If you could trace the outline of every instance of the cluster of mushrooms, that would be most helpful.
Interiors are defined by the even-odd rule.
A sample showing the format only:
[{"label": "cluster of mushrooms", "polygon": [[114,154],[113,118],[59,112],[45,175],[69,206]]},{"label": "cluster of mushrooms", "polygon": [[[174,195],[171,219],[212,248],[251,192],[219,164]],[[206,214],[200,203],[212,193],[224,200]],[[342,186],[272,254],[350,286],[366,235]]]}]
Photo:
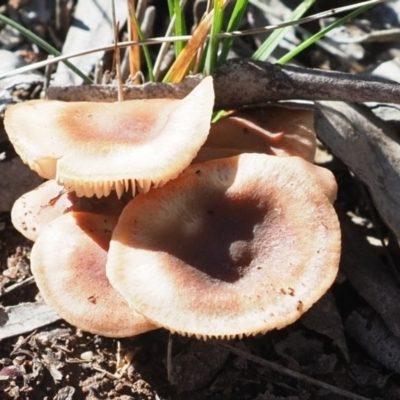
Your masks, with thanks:
[{"label": "cluster of mushrooms", "polygon": [[43,298],[62,318],[85,331],[112,337],[127,337],[161,327],[185,335],[193,335],[199,338],[230,338],[256,334],[283,327],[295,321],[325,293],[336,277],[340,254],[340,232],[338,220],[332,204],[336,194],[336,185],[333,175],[326,169],[313,165],[316,143],[310,111],[272,107],[239,110],[210,127],[214,97],[212,78],[207,76],[185,99],[130,100],[116,103],[68,102],[37,100],[14,105],[6,111],[5,128],[18,154],[36,173],[49,180],[17,200],[12,211],[13,223],[20,232],[35,242],[31,254],[31,269]]}]

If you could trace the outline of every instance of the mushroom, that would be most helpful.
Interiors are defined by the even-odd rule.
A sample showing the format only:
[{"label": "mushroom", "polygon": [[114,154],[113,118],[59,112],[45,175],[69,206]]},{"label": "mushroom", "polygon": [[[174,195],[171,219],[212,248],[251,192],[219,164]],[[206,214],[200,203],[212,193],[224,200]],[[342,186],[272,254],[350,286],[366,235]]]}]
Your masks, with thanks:
[{"label": "mushroom", "polygon": [[131,200],[123,211],[112,236],[106,269],[109,280],[133,308],[156,324],[178,333],[204,338],[231,338],[262,333],[275,328],[281,328],[295,321],[321,297],[332,284],[337,274],[340,254],[340,232],[338,220],[331,201],[335,196],[336,185],[332,174],[298,157],[283,158],[259,154],[244,154],[234,157],[215,160],[190,166],[176,179],[157,189]]},{"label": "mushroom", "polygon": [[160,186],[177,175],[189,165],[206,139],[209,131],[214,98],[212,78],[207,76],[184,100],[164,99],[134,100],[114,103],[78,102],[67,102],[44,100],[34,100],[18,104],[7,109],[4,122],[7,133],[17,152],[24,162],[43,177],[49,179],[55,179],[70,191],[75,191],[78,196],[108,196],[112,189],[116,191],[119,198],[130,186],[134,196],[137,190],[145,193],[152,187]]},{"label": "mushroom", "polygon": [[52,221],[42,232],[33,246],[31,254],[31,269],[41,294],[46,302],[65,320],[83,330],[96,334],[112,337],[126,337],[142,333],[157,328],[144,317],[130,308],[122,297],[110,284],[105,273],[106,258],[112,231],[117,221],[117,217],[104,214],[97,214],[85,212],[70,212]]},{"label": "mushroom", "polygon": [[200,162],[212,159],[237,155],[241,153],[262,153],[281,156],[299,156],[313,163],[316,150],[316,136],[313,126],[313,111],[309,109],[277,106],[269,106],[242,109],[231,113],[211,126],[209,137],[193,162]]},{"label": "mushroom", "polygon": [[59,184],[54,180],[49,180],[40,185],[35,189],[26,193],[16,200],[11,211],[11,217],[14,227],[27,238],[35,242],[45,226],[55,219],[68,212],[75,211],[84,211],[98,214],[105,213],[118,217],[126,203],[132,198],[126,194],[120,200],[114,194],[100,199],[94,198],[78,198],[73,192],[67,192],[63,186]]}]

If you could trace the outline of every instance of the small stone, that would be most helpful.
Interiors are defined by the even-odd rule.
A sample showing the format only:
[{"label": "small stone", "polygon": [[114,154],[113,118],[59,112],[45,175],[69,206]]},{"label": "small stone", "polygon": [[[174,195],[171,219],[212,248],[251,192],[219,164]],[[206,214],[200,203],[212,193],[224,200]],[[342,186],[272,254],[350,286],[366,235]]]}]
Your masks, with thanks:
[{"label": "small stone", "polygon": [[87,361],[91,361],[93,359],[94,355],[95,354],[91,351],[85,351],[87,352],[83,352],[80,356],[81,359]]}]

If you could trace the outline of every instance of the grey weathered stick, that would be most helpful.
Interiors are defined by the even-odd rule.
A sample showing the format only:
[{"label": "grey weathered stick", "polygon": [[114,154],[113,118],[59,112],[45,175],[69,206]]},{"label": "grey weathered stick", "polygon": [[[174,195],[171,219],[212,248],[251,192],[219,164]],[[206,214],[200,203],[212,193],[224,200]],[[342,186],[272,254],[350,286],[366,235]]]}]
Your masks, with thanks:
[{"label": "grey weathered stick", "polygon": [[381,217],[399,240],[400,238],[400,175],[400,140],[394,127],[378,118],[367,108],[359,105],[349,104],[342,102],[316,102],[315,128],[319,139],[329,147],[335,155],[341,159],[349,168],[367,187]]},{"label": "grey weathered stick", "polygon": [[400,103],[400,85],[392,81],[371,76],[360,75],[290,66],[282,66],[275,64],[250,60],[234,59],[225,63],[215,70],[213,74],[217,108],[231,108],[249,104],[261,103],[271,100],[301,99],[306,100],[328,100],[352,102],[371,102]]},{"label": "grey weathered stick", "polygon": [[[216,97],[215,104],[215,109],[239,107],[248,104],[263,103],[274,100],[302,99],[307,100],[327,100],[357,102],[372,102],[400,103],[400,84],[387,80],[374,77],[290,66],[281,66],[265,62],[237,59],[232,59],[220,66],[213,74]],[[116,101],[116,87],[94,85],[90,86],[49,87],[47,94],[49,98],[70,101],[75,100]],[[173,85],[166,85],[149,83],[142,86],[129,86],[124,89],[126,99],[172,96],[182,97],[191,91],[200,78],[192,77],[183,84]]]},{"label": "grey weathered stick", "polygon": [[[133,99],[169,98],[182,98],[192,91],[195,86],[200,82],[200,75],[187,77],[184,81],[178,84],[147,83],[142,85],[130,86],[124,86],[124,100]],[[50,86],[46,92],[47,99],[55,99],[65,101],[86,101],[109,102],[117,101],[117,87],[109,85],[82,85],[78,86]]]}]

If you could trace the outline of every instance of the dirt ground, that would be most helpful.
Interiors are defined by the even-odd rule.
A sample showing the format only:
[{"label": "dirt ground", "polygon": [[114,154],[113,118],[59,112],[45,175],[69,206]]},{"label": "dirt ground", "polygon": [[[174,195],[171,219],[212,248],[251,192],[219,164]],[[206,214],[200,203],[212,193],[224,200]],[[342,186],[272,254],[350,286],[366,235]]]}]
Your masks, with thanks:
[{"label": "dirt ground", "polygon": [[[0,399],[28,400],[131,399],[189,400],[212,399],[236,400],[377,399],[400,399],[400,337],[387,328],[387,313],[391,313],[387,300],[374,297],[368,289],[376,284],[378,292],[385,294],[384,275],[400,290],[400,284],[396,277],[400,253],[397,242],[382,221],[366,187],[343,163],[320,143],[317,162],[332,171],[337,179],[339,190],[335,206],[341,222],[343,249],[339,275],[332,289],[308,312],[297,322],[281,330],[253,337],[228,341],[203,341],[171,334],[162,328],[128,339],[110,339],[80,331],[62,320],[16,337],[0,340]],[[9,211],[2,211],[0,217],[0,309],[40,299],[35,283],[30,277],[29,262],[31,243],[13,228]],[[299,56],[302,63],[311,67],[351,69],[341,58],[316,47]],[[370,45],[358,63],[366,66],[378,61],[374,54],[377,45]],[[24,6],[24,2],[0,1],[1,12],[9,12]],[[5,152],[6,161],[16,156],[7,141],[3,139],[0,143],[0,154]],[[38,90],[30,88],[14,94],[20,100],[37,97]],[[23,40],[13,46],[3,43],[2,47],[14,50],[30,47]],[[41,24],[28,20],[43,36],[52,37]],[[398,50],[395,45],[388,45],[379,54],[397,54]],[[25,57],[40,58],[44,54],[29,51]],[[8,289],[20,281],[24,283]],[[2,324],[2,316],[0,312],[0,331]]]}]

